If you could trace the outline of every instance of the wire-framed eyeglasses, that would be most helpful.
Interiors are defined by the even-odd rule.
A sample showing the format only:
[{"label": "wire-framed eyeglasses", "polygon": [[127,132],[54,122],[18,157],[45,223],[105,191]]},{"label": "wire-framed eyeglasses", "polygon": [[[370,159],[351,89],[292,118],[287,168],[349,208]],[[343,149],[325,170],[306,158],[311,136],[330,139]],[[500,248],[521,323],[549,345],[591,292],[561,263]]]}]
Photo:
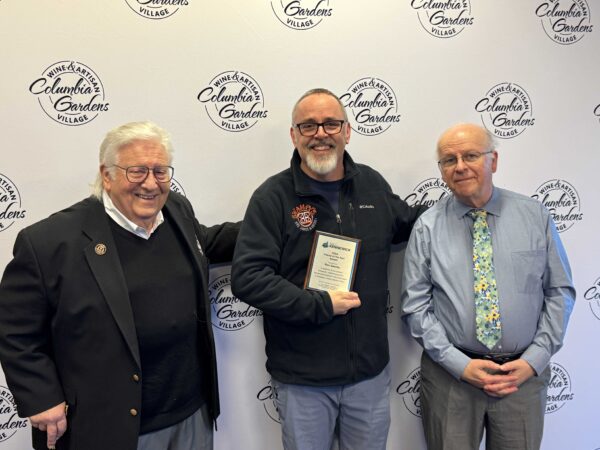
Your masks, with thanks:
[{"label": "wire-framed eyeglasses", "polygon": [[156,166],[151,168],[144,166],[134,166],[122,167],[116,164],[113,166],[124,170],[128,181],[132,183],[140,183],[146,180],[150,172],[152,172],[156,181],[161,183],[168,182],[173,178],[174,168],[170,166]]},{"label": "wire-framed eyeglasses", "polygon": [[454,155],[443,158],[438,161],[438,164],[441,169],[447,169],[454,168],[458,163],[459,158],[466,164],[473,164],[478,162],[483,155],[488,154],[493,152],[493,150],[489,150],[484,152],[472,151],[467,152],[463,154]]}]

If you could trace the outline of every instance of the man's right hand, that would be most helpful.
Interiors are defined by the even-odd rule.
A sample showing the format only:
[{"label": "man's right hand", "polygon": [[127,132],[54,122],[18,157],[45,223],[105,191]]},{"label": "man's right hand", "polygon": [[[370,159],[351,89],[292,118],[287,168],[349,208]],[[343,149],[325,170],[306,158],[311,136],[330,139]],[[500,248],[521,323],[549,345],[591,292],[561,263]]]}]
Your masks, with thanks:
[{"label": "man's right hand", "polygon": [[331,299],[333,308],[333,315],[344,315],[351,309],[359,307],[361,304],[358,294],[355,292],[331,291],[327,291]]},{"label": "man's right hand", "polygon": [[63,402],[47,410],[30,417],[29,417],[32,427],[37,428],[42,431],[47,431],[47,447],[51,449],[55,448],[57,440],[64,434],[67,428],[66,409],[65,402]]},{"label": "man's right hand", "polygon": [[517,383],[518,380],[516,376],[502,371],[500,365],[488,360],[478,359],[472,359],[466,367],[461,377],[465,381],[476,387],[484,390],[488,395],[496,397],[503,397],[518,390]]}]

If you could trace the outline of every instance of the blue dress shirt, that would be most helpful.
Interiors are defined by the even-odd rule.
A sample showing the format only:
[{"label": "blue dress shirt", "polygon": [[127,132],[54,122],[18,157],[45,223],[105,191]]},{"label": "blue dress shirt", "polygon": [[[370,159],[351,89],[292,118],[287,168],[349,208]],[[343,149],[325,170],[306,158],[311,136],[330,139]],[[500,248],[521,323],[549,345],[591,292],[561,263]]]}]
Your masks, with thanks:
[{"label": "blue dress shirt", "polygon": [[[568,259],[550,215],[540,202],[517,193],[494,187],[492,196],[484,208],[488,213],[487,221],[492,235],[493,254],[502,324],[502,337],[492,352],[514,353],[524,352],[522,356],[539,375],[547,365],[552,355],[560,349],[575,299],[575,294]],[[402,315],[411,332],[431,358],[459,379],[471,359],[455,347],[482,354],[489,353],[488,349],[476,339],[472,260],[472,220],[466,213],[473,208],[461,203],[453,196],[447,196],[420,216],[413,229],[405,255],[402,300]]]}]

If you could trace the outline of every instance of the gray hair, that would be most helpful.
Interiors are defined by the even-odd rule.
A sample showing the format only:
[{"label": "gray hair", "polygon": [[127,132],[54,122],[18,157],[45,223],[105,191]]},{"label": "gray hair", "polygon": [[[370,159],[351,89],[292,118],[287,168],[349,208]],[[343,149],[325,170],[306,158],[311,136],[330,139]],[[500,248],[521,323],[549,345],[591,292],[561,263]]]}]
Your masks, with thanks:
[{"label": "gray hair", "polygon": [[[119,152],[121,148],[135,141],[149,141],[156,142],[162,146],[165,150],[170,164],[171,164],[173,150],[169,133],[153,122],[145,121],[143,122],[133,122],[122,125],[111,130],[107,133],[100,146],[99,161],[100,166],[110,167],[118,163],[119,159]],[[103,186],[102,175],[99,170],[95,181],[92,185],[92,195],[98,199],[102,199]],[[114,169],[111,173],[111,177],[114,177]]]},{"label": "gray hair", "polygon": [[498,141],[493,133],[486,129],[485,128],[485,132],[487,139],[487,144],[486,151],[498,150],[497,149],[498,145]]},{"label": "gray hair", "polygon": [[338,96],[329,90],[324,88],[314,88],[304,93],[297,101],[294,105],[292,112],[292,125],[294,125],[293,121],[297,108],[301,101],[308,97],[312,95],[327,95],[333,97],[337,102],[342,110],[345,122],[349,120],[344,106]]}]

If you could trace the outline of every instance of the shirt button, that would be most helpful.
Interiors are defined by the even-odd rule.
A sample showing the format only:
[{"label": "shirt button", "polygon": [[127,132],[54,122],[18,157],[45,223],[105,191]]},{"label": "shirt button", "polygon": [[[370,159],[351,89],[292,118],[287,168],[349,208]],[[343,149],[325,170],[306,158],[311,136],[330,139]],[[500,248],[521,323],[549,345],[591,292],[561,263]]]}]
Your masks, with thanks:
[{"label": "shirt button", "polygon": [[139,374],[133,374],[132,379],[134,380],[132,381],[139,382],[140,378],[138,375]]},{"label": "shirt button", "polygon": [[136,409],[132,408],[131,410],[130,408],[130,412],[131,416],[135,416],[133,417],[137,416],[138,412]]}]

